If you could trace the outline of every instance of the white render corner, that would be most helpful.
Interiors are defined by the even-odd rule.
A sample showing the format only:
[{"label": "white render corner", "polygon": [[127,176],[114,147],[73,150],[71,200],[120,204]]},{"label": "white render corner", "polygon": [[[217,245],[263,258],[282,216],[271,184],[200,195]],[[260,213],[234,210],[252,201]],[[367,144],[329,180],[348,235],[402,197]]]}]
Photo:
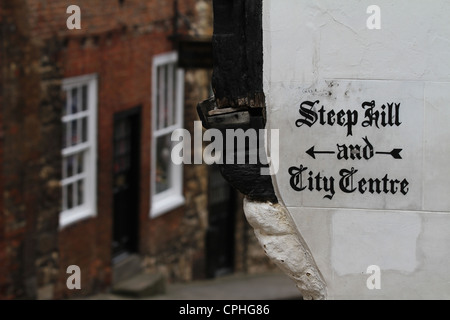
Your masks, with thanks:
[{"label": "white render corner", "polygon": [[[447,15],[450,10],[450,2],[438,0],[431,3],[415,0],[404,3],[381,0],[376,3],[380,9],[381,27],[375,31],[366,26],[368,3],[354,0],[342,4],[334,1],[290,0],[283,1],[265,0],[263,7],[264,66],[263,73],[267,112],[267,128],[279,130],[279,170],[272,178],[276,194],[298,236],[297,240],[309,253],[324,281],[328,299],[450,299],[450,285],[448,267],[450,260],[450,130],[450,33]],[[378,285],[372,286],[372,270],[379,269]],[[270,241],[282,241],[280,236]],[[275,259],[280,253],[274,252]]]}]

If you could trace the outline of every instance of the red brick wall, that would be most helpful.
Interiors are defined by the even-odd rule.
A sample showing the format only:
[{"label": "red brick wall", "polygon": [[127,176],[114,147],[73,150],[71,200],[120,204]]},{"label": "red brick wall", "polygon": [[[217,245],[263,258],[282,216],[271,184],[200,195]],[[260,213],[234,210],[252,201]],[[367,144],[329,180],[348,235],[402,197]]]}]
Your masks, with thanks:
[{"label": "red brick wall", "polygon": [[[144,32],[150,32],[156,26],[172,25],[173,11],[173,1],[163,0],[150,0],[146,1],[138,0],[123,0],[123,5],[119,5],[119,0],[74,0],[70,1],[56,0],[26,0],[30,9],[30,22],[33,32],[41,38],[49,38],[57,34],[59,37],[76,35],[83,36],[87,34],[103,34],[109,32],[114,29],[120,29],[123,25],[131,29],[137,28]],[[76,5],[80,7],[81,11],[81,30],[68,30],[66,27],[67,18],[71,15],[66,13],[66,10],[69,5]],[[194,5],[195,1],[188,0],[179,1],[179,10],[182,14],[190,16],[194,10]]]}]

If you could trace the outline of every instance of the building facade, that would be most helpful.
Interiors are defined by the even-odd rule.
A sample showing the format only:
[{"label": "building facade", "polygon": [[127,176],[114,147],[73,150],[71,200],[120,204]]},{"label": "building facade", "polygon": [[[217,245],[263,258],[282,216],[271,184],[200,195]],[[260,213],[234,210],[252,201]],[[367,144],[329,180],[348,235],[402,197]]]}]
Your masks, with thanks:
[{"label": "building facade", "polygon": [[[142,272],[163,274],[168,281],[188,281],[234,272],[261,272],[273,268],[256,242],[242,214],[242,196],[228,185],[214,166],[188,164],[176,166],[170,161],[171,133],[179,127],[194,132],[194,121],[199,121],[195,106],[210,95],[211,68],[180,68],[177,35],[212,36],[212,3],[204,0],[158,1],[118,0],[72,1],[79,9],[80,29],[72,29],[77,13],[64,1],[34,1],[1,1],[0,12],[1,36],[0,121],[0,297],[9,299],[22,298],[57,299],[88,295],[109,290],[119,280],[115,268],[133,257]],[[66,286],[68,266],[79,266],[81,273],[81,290],[71,290]]]},{"label": "building facade", "polygon": [[287,261],[287,274],[295,274],[303,284],[302,297],[313,299],[450,299],[448,267],[450,260],[450,236],[449,168],[450,148],[447,142],[450,136],[447,124],[450,120],[450,42],[443,40],[450,38],[446,12],[450,12],[450,3],[446,0],[429,2],[409,1],[407,5],[386,0],[371,3],[363,1],[321,2],[306,0],[264,0],[262,9],[264,50],[263,75],[269,128],[279,128],[279,143],[277,150],[282,157],[274,182],[277,197],[287,209],[312,258],[301,260],[308,255],[288,255],[296,245],[281,239],[285,253],[273,250],[274,257]]}]

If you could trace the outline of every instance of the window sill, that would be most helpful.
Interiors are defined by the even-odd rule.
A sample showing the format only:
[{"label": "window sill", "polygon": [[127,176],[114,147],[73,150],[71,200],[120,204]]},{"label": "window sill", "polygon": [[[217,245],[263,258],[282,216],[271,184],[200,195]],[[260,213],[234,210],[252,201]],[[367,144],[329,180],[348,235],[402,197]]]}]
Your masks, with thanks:
[{"label": "window sill", "polygon": [[94,211],[90,209],[85,207],[80,207],[82,208],[77,208],[60,213],[59,218],[59,228],[60,230],[68,226],[76,223],[82,220],[94,217],[96,216]]},{"label": "window sill", "polygon": [[185,202],[185,198],[181,195],[172,195],[174,194],[167,196],[159,198],[155,197],[154,201],[153,201],[151,210],[150,214],[150,218],[155,218],[160,216],[178,207],[182,206]]}]

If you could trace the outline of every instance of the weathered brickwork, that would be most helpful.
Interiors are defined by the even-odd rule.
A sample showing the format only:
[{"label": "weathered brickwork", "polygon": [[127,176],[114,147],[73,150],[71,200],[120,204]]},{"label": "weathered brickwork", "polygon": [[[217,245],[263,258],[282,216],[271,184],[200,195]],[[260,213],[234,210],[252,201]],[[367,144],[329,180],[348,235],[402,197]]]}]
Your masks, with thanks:
[{"label": "weathered brickwork", "polygon": [[2,245],[1,256],[4,262],[5,271],[0,279],[0,296],[8,298],[36,298],[54,283],[58,261],[58,218],[60,207],[60,139],[54,139],[61,135],[61,129],[59,111],[62,102],[59,65],[53,62],[59,49],[58,40],[37,42],[33,38],[29,22],[25,18],[29,12],[25,2],[11,1],[2,3],[2,113],[1,169],[2,179],[1,213]]}]

